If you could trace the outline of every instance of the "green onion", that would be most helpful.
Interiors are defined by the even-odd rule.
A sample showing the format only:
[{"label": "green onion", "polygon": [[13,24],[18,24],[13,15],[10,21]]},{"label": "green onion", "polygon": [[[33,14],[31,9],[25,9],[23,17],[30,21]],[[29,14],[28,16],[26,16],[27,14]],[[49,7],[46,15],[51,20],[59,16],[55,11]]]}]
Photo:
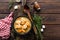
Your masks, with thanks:
[{"label": "green onion", "polygon": [[42,18],[36,14],[34,14],[33,18],[34,24],[37,30],[37,34],[36,37],[37,35],[37,40],[43,40],[42,33],[41,33],[42,21],[41,23]]},{"label": "green onion", "polygon": [[11,9],[14,3],[13,0],[10,0],[9,3],[9,8],[7,9]]}]

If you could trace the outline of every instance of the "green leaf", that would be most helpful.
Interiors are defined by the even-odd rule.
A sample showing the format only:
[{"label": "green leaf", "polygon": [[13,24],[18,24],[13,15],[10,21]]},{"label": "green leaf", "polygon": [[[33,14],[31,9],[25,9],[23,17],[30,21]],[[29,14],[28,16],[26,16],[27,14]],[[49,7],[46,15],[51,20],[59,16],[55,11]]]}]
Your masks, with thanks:
[{"label": "green leaf", "polygon": [[38,40],[43,40],[42,33],[41,33],[42,21],[41,23],[42,19],[42,18],[36,14],[34,14],[33,18],[34,24],[37,30],[37,32]]},{"label": "green leaf", "polygon": [[9,1],[9,5],[8,9],[11,9],[14,3],[13,0],[11,0]]}]

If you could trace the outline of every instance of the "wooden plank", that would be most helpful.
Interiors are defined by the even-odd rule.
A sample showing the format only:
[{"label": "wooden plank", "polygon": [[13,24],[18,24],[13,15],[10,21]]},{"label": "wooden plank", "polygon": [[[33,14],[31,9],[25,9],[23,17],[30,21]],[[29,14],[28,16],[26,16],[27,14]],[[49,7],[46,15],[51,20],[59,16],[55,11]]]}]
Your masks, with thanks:
[{"label": "wooden plank", "polygon": [[45,29],[43,34],[44,40],[60,40],[60,25],[46,25],[46,29]]},{"label": "wooden plank", "polygon": [[9,13],[9,12],[8,5],[9,7],[8,3],[0,3],[0,13]]},{"label": "wooden plank", "polygon": [[[41,7],[41,9],[40,13],[60,13],[60,3],[39,3]],[[28,4],[32,10],[33,6],[34,5],[30,5],[32,3],[30,3]]]},{"label": "wooden plank", "polygon": [[[9,2],[11,0],[0,0],[0,2]],[[14,1],[15,1],[16,0],[14,0]]]},{"label": "wooden plank", "polygon": [[[30,0],[27,0],[27,2],[32,2],[36,1],[41,2],[60,2],[60,0],[32,0],[34,1]],[[0,2],[9,2],[11,0],[0,0]],[[14,1],[16,0],[12,0]]]},{"label": "wooden plank", "polygon": [[39,2],[58,2],[56,3],[60,2],[60,0],[36,0]]},{"label": "wooden plank", "polygon": [[43,20],[42,21],[43,24],[60,24],[60,14],[40,14],[40,16],[41,16]]},{"label": "wooden plank", "polygon": [[[41,5],[41,9],[40,13],[60,13],[60,3],[38,3]],[[8,3],[0,3],[0,13],[9,13],[8,6],[9,6]],[[33,9],[33,5],[30,4],[32,3],[28,3],[31,9],[33,10],[32,7]]]},{"label": "wooden plank", "polygon": [[33,0],[28,0],[28,2],[35,2],[33,1],[42,2],[49,2],[47,3],[52,2],[58,3],[59,1],[60,3],[60,0],[35,0],[31,1]]},{"label": "wooden plank", "polygon": [[[60,25],[46,25],[46,29],[45,29],[43,34],[44,40],[60,40],[60,34],[59,29],[60,31]],[[45,15],[46,18],[46,15],[47,15],[51,17],[51,15],[53,15],[53,19],[54,17],[57,18],[57,19],[60,18],[59,14],[45,14],[41,14],[41,16],[44,16]],[[4,18],[10,14],[0,14],[0,19],[3,18]],[[55,16],[56,16],[57,17],[55,17]],[[58,20],[58,22],[59,22],[59,21]],[[47,23],[48,23],[48,22],[47,21]],[[52,22],[51,21],[51,23],[52,23]],[[47,32],[47,30],[48,30],[48,31]]]},{"label": "wooden plank", "polygon": [[10,14],[0,14],[0,19],[4,18]]},{"label": "wooden plank", "polygon": [[[60,24],[60,14],[39,14],[42,18],[43,19],[42,22],[44,24]],[[5,17],[9,15],[7,14],[0,14],[0,18],[4,18]]]},{"label": "wooden plank", "polygon": [[39,13],[60,13],[60,5],[59,7],[60,3],[40,3],[41,7],[41,12]]}]

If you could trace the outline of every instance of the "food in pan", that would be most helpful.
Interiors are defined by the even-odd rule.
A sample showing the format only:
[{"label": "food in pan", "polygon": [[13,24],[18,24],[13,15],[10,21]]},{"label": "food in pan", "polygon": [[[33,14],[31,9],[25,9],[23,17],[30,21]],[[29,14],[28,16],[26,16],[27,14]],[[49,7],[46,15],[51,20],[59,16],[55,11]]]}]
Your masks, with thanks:
[{"label": "food in pan", "polygon": [[14,25],[14,27],[17,32],[21,34],[23,34],[29,32],[31,28],[31,23],[29,19],[25,17],[19,17],[15,20]]}]

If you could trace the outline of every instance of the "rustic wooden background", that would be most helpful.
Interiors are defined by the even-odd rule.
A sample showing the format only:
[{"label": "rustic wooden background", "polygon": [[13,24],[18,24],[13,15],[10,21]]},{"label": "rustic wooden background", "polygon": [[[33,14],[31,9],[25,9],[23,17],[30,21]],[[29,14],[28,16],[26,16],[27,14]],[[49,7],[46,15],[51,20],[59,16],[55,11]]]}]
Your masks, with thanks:
[{"label": "rustic wooden background", "polygon": [[[41,6],[41,10],[39,14],[41,17],[42,15],[43,20],[42,23],[46,25],[46,28],[43,34],[44,38],[44,40],[60,40],[60,0],[36,0],[37,1],[38,1]],[[10,13],[8,9],[8,4],[9,0],[0,0],[0,19],[5,17],[6,16]],[[33,0],[27,0],[30,5],[32,6],[31,3],[35,1],[35,0],[31,1]]]}]

